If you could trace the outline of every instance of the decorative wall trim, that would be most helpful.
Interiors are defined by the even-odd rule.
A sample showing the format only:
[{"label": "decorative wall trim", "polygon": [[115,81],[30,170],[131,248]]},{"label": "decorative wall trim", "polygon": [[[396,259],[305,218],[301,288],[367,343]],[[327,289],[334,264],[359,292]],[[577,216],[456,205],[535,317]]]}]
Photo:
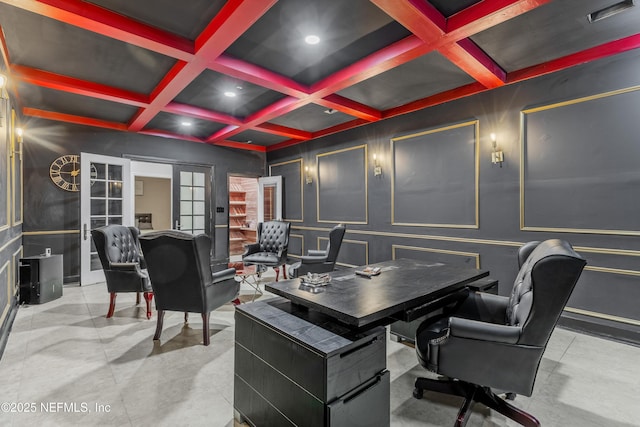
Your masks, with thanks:
[{"label": "decorative wall trim", "polygon": [[560,233],[576,233],[589,234],[612,235],[621,235],[640,236],[640,230],[607,229],[587,228],[577,228],[560,226],[554,227],[530,226],[526,225],[525,220],[525,190],[526,140],[526,119],[527,115],[549,110],[568,106],[633,92],[640,91],[640,85],[630,87],[565,101],[528,109],[522,110],[520,114],[520,229],[524,231],[538,231]]},{"label": "decorative wall trim", "polygon": [[[11,225],[9,223],[11,219],[10,211],[11,205],[10,197],[11,193],[11,182],[10,175],[11,171],[10,160],[10,142],[9,140],[11,136],[11,115],[8,113],[9,109],[9,100],[0,96],[0,100],[2,108],[0,112],[3,122],[0,130],[3,134],[0,138],[0,144],[4,143],[4,145],[0,147],[0,159],[4,160],[6,156],[5,172],[6,186],[5,184],[6,206],[4,207],[6,210],[6,223],[0,225],[0,231],[8,229]],[[2,204],[0,202],[0,210]],[[0,166],[0,171],[3,169]]]},{"label": "decorative wall trim", "polygon": [[272,164],[269,165],[269,175],[273,177],[272,170],[273,167],[281,166],[294,163],[300,163],[299,167],[300,175],[300,206],[301,218],[299,219],[284,218],[284,220],[291,222],[304,222],[304,167],[302,158],[301,158],[291,160]]},{"label": "decorative wall trim", "polygon": [[6,277],[7,279],[5,291],[7,292],[7,303],[4,308],[0,317],[0,325],[3,324],[8,313],[12,306],[12,298],[15,291],[15,287],[11,283],[11,279],[10,270],[8,269],[9,263],[8,259],[0,269],[0,278],[6,270]]},{"label": "decorative wall trim", "polygon": [[13,238],[5,243],[1,248],[0,246],[0,252],[4,251],[7,248],[15,242],[21,239],[22,237],[22,235],[18,235]]},{"label": "decorative wall trim", "polygon": [[[327,152],[316,155],[316,178],[317,182],[316,189],[316,199],[317,221],[322,223],[325,222],[351,224],[368,224],[368,148],[366,144],[356,146]],[[342,219],[321,219],[320,210],[320,197],[321,177],[319,172],[320,168],[320,158],[337,154],[360,149],[364,150],[364,169],[363,173],[364,187],[364,202],[365,216],[364,221],[350,221]]]},{"label": "decorative wall trim", "polygon": [[50,235],[67,234],[80,234],[80,230],[52,230],[50,231],[29,231],[23,232],[23,235],[28,236]]},{"label": "decorative wall trim", "polygon": [[[479,119],[460,123],[432,129],[398,137],[391,138],[390,142],[391,146],[392,165],[391,182],[391,224],[395,226],[409,226],[432,227],[466,229],[479,229],[479,145]],[[462,127],[473,126],[474,128],[474,177],[474,197],[475,201],[474,212],[474,222],[470,224],[432,223],[424,223],[402,222],[396,220],[396,201],[395,182],[396,178],[395,157],[396,144],[402,141],[436,133],[462,128]]]},{"label": "decorative wall trim", "polygon": [[299,254],[293,254],[289,252],[288,251],[288,256],[295,257],[293,258],[298,258],[303,256],[305,252],[304,243],[304,235],[296,234],[290,234],[290,241],[292,237],[295,238],[300,238],[301,240],[301,251],[303,251]]},{"label": "decorative wall trim", "polygon": [[347,239],[343,239],[343,246],[345,243],[350,244],[357,244],[364,245],[365,247],[365,261],[363,264],[355,265],[345,263],[337,262],[335,263],[338,265],[351,268],[360,266],[361,265],[368,265],[369,263],[369,242],[367,241],[363,241]]},{"label": "decorative wall trim", "polygon": [[18,266],[19,259],[23,257],[23,246],[21,245],[17,251],[12,254],[12,270],[11,268],[12,274],[13,272],[12,278],[10,281],[14,283],[15,290],[14,291],[14,295],[18,292],[19,284],[17,280],[18,278],[17,270]]},{"label": "decorative wall trim", "polygon": [[474,257],[476,262],[475,268],[480,268],[480,254],[478,253],[459,251],[448,250],[432,248],[428,248],[409,246],[392,244],[392,259],[395,260],[396,258],[396,249],[402,249],[418,251],[425,252],[438,253],[468,257]]},{"label": "decorative wall trim", "polygon": [[[10,145],[11,171],[12,201],[11,205],[12,221],[13,226],[19,225],[23,223],[24,180],[23,177],[23,162],[22,143],[17,141],[15,133],[16,125],[15,126],[16,118],[15,110],[12,110],[11,125],[11,140]],[[19,188],[16,188],[16,171],[19,178]],[[16,201],[16,194],[18,190],[20,193],[20,197],[19,201]],[[18,143],[20,148],[16,150],[16,143]],[[15,214],[19,211],[19,216]],[[15,168],[19,168],[18,172]]]},{"label": "decorative wall trim", "polygon": [[586,316],[591,317],[612,321],[622,323],[628,324],[636,326],[640,326],[640,320],[631,319],[623,317],[615,316],[607,314],[601,313],[585,310],[569,307],[565,307],[565,311]]}]

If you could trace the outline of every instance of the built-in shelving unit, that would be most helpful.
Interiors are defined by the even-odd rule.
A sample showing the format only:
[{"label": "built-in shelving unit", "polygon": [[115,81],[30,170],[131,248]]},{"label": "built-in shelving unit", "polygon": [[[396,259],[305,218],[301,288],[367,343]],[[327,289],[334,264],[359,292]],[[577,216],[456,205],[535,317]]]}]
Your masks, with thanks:
[{"label": "built-in shelving unit", "polygon": [[252,204],[247,198],[253,194],[252,188],[247,188],[245,181],[247,179],[239,178],[235,180],[230,180],[229,189],[229,255],[239,255],[243,253],[245,245],[256,241],[255,219],[252,213],[253,209],[248,209],[248,206]]}]

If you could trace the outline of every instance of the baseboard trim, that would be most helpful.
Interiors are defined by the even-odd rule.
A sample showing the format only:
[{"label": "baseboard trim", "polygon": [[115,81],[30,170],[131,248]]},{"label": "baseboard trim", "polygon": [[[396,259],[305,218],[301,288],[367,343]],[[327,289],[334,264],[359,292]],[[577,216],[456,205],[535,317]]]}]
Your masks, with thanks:
[{"label": "baseboard trim", "polygon": [[634,326],[592,317],[571,313],[565,311],[558,322],[558,326],[567,329],[596,336],[637,346],[640,346],[640,328]]},{"label": "baseboard trim", "polygon": [[8,315],[5,319],[2,326],[0,330],[0,359],[2,358],[11,330],[12,326],[18,310],[18,303],[17,299],[13,296],[12,300]]}]

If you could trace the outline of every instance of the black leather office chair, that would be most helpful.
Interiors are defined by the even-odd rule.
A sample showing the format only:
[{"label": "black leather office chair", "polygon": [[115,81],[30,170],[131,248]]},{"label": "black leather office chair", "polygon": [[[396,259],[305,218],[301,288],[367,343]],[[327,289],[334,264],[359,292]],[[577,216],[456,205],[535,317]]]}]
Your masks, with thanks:
[{"label": "black leather office chair", "polygon": [[138,228],[112,224],[92,230],[91,235],[104,271],[107,287],[110,294],[110,304],[106,318],[113,317],[117,293],[126,292],[137,292],[136,304],[140,303],[140,292],[143,292],[146,303],[146,313],[148,320],[151,316],[151,301],[153,297],[152,289],[144,260],[140,252],[138,239],[139,233]]},{"label": "black leather office chair", "polygon": [[189,312],[201,313],[203,322],[203,342],[206,347],[210,343],[209,328],[210,312],[237,298],[239,291],[239,284],[235,279],[235,268],[226,268],[213,273],[210,259],[211,249],[211,239],[205,234],[195,235],[173,230],[166,230],[145,234],[140,237],[140,243],[146,259],[148,269],[156,299],[156,306],[158,313],[156,331],[153,340],[159,340],[161,336],[164,314],[167,310],[185,312],[185,323]]},{"label": "black leather office chair", "polygon": [[257,265],[259,269],[266,271],[266,267],[273,267],[276,272],[276,281],[278,281],[280,267],[282,266],[283,278],[287,278],[286,270],[285,266],[287,259],[290,228],[290,223],[281,221],[267,221],[269,222],[259,223],[257,229],[257,243],[245,245],[245,251],[242,256],[242,260],[245,265]]},{"label": "black leather office chair", "polygon": [[339,224],[330,231],[329,236],[329,241],[325,250],[308,250],[307,256],[302,256],[299,262],[294,263],[289,270],[290,277],[297,277],[302,276],[308,273],[319,273],[330,272],[334,270],[335,265],[346,229],[345,225]]},{"label": "black leather office chair", "polygon": [[516,393],[531,396],[539,364],[551,334],[586,263],[567,242],[554,239],[541,242],[532,242],[525,245],[519,251],[518,258],[521,268],[515,280],[510,297],[481,293],[470,293],[452,313],[427,320],[421,324],[416,333],[416,351],[420,365],[447,378],[443,379],[418,378],[415,384],[414,397],[422,399],[424,389],[464,397],[455,425],[465,426],[474,403],[479,402],[491,408],[525,426],[539,426],[536,418],[508,403],[497,395],[492,389],[508,393],[507,397],[514,398]]}]

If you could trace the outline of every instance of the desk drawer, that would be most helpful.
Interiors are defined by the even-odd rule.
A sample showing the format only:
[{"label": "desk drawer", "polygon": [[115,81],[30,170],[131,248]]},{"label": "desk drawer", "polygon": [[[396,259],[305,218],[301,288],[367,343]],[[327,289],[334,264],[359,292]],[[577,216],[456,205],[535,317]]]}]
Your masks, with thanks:
[{"label": "desk drawer", "polygon": [[390,423],[390,375],[389,371],[384,371],[364,384],[360,387],[344,396],[340,399],[331,403],[327,407],[328,426],[335,427],[346,427],[361,426],[374,427],[378,426],[383,427],[388,427]]},{"label": "desk drawer", "polygon": [[[328,356],[302,345],[281,331],[276,331],[264,324],[242,314],[236,313],[236,343],[261,360],[285,377],[323,402],[329,402],[366,381],[386,369],[386,334],[384,328],[376,328],[369,332],[363,334],[362,338]],[[236,366],[236,371],[242,367]]]}]

